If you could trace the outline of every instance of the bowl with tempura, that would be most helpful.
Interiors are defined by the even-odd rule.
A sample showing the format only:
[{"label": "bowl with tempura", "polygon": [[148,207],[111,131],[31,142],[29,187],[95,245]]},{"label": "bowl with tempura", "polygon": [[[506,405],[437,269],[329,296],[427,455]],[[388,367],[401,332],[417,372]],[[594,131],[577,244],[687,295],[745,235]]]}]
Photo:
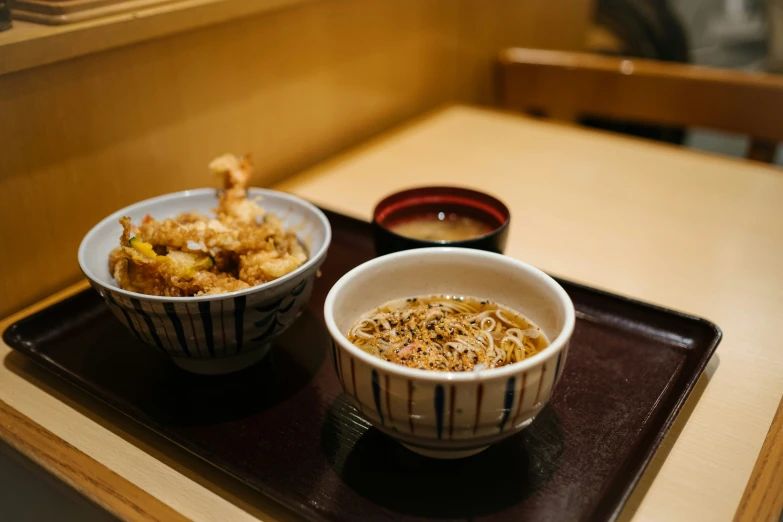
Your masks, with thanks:
[{"label": "bowl with tempura", "polygon": [[329,221],[317,207],[295,196],[268,189],[248,188],[251,166],[247,159],[225,154],[213,161],[209,166],[225,182],[222,189],[195,189],[151,198],[120,209],[98,223],[85,236],[77,253],[82,271],[119,321],[140,341],[167,356],[183,370],[201,374],[225,374],[243,369],[259,361],[269,351],[273,339],[288,328],[301,313],[309,299],[318,270],[325,258],[331,237]]}]

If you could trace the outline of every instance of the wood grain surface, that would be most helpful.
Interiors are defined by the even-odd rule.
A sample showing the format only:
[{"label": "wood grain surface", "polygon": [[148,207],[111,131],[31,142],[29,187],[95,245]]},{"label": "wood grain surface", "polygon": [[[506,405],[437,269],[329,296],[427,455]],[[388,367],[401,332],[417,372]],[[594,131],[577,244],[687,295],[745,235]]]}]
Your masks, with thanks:
[{"label": "wood grain surface", "polygon": [[756,463],[734,519],[735,522],[776,522],[783,518],[783,399],[780,404]]},{"label": "wood grain surface", "polygon": [[225,22],[302,3],[322,0],[180,0],[178,2],[64,26],[50,26],[14,19],[13,29],[0,33],[0,75],[42,66],[86,55]]},{"label": "wood grain surface", "polygon": [[172,509],[139,488],[45,429],[0,400],[0,438],[60,479],[122,520],[152,522],[178,522],[188,520]]},{"label": "wood grain surface", "polygon": [[111,2],[92,6],[78,5],[54,2],[39,3],[34,0],[14,0],[12,4],[12,14],[15,20],[24,20],[40,24],[53,25],[64,25],[87,21],[128,12],[161,7],[168,3],[176,2],[180,0],[124,0],[117,2]]}]

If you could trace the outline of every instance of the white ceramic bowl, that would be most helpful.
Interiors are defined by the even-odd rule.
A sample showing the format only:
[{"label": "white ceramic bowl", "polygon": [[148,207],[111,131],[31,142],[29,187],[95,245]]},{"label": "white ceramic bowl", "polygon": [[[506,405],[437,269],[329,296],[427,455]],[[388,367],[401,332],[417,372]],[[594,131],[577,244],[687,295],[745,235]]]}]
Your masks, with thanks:
[{"label": "white ceramic bowl", "polygon": [[120,289],[109,271],[108,254],[118,245],[122,229],[118,221],[121,216],[130,216],[136,224],[147,214],[159,219],[174,217],[182,212],[193,211],[211,215],[218,202],[217,191],[213,189],[197,189],[157,197],[133,204],[107,217],[87,233],[80,246],[78,256],[80,267],[93,286],[104,298],[115,316],[140,340],[171,357],[176,364],[187,371],[205,374],[220,374],[233,372],[254,364],[266,354],[274,337],[289,327],[298,316],[309,299],[315,274],[323,262],[331,239],[331,228],[325,215],[313,205],[292,195],[265,189],[249,189],[249,198],[261,197],[261,206],[282,218],[285,228],[295,227],[298,238],[308,252],[308,261],[296,270],[276,280],[241,291],[198,297],[165,297],[145,295]]},{"label": "white ceramic bowl", "polygon": [[[426,248],[396,253],[371,260],[348,272],[333,286],[325,301],[325,321],[331,336],[333,364],[344,391],[364,417],[380,430],[419,454],[441,458],[457,458],[472,455],[528,426],[549,399],[562,371],[575,322],[574,307],[569,297],[560,285],[540,270],[506,256],[472,249],[452,248]],[[525,315],[543,329],[551,343],[548,348],[521,362],[499,368],[473,372],[433,372],[404,367],[373,356],[354,346],[344,335],[361,315],[390,300],[432,294],[463,295],[493,300]]]}]

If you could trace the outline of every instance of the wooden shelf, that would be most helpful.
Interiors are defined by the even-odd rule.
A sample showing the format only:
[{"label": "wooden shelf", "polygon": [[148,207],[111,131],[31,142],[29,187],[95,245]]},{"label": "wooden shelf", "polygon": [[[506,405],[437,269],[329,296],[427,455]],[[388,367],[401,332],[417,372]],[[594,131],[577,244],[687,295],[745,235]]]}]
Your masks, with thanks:
[{"label": "wooden shelf", "polygon": [[105,50],[165,36],[289,6],[318,0],[182,0],[177,2],[88,21],[62,26],[50,26],[15,20],[11,29],[0,34],[0,75],[35,67]]}]

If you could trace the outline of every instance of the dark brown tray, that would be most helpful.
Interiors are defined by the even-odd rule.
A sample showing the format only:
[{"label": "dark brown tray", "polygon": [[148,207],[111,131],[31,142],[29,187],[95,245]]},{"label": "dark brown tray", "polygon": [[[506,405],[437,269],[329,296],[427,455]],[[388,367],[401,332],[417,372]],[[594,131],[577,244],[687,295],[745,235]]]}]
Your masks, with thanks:
[{"label": "dark brown tray", "polygon": [[576,305],[578,319],[565,371],[551,402],[528,429],[472,458],[455,461],[437,461],[415,455],[369,426],[345,400],[326,354],[329,339],[322,322],[322,305],[329,287],[346,271],[373,256],[369,224],[327,212],[333,227],[333,243],[306,314],[281,338],[267,360],[243,372],[223,377],[204,377],[183,373],[158,352],[139,344],[111,314],[98,295],[90,289],[20,321],[4,333],[5,342],[57,374],[242,481],[312,519],[373,521],[382,520],[612,520],[617,516],[721,339],[720,329],[708,321],[560,280]]}]

